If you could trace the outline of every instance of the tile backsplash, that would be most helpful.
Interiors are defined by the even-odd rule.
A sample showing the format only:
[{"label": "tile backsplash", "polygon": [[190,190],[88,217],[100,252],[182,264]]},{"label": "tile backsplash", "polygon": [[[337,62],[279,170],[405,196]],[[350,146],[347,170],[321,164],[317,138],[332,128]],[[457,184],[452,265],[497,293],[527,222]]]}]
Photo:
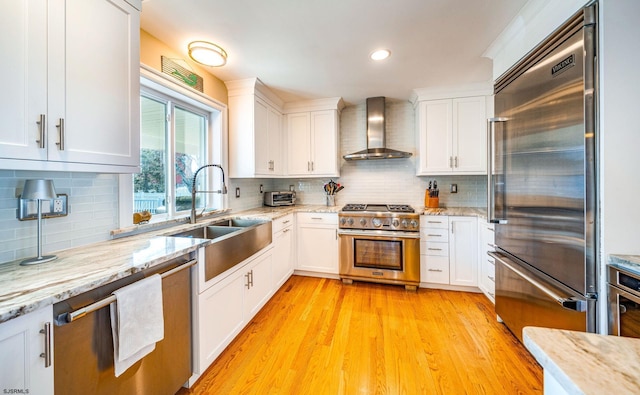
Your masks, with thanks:
[{"label": "tile backsplash", "polygon": [[75,247],[109,239],[111,230],[118,227],[118,176],[113,174],[22,171],[0,170],[0,263],[37,255],[37,220],[19,221],[16,216],[18,200],[26,179],[53,179],[57,194],[68,194],[69,213],[66,217],[43,219],[42,224],[43,255],[50,252]]}]

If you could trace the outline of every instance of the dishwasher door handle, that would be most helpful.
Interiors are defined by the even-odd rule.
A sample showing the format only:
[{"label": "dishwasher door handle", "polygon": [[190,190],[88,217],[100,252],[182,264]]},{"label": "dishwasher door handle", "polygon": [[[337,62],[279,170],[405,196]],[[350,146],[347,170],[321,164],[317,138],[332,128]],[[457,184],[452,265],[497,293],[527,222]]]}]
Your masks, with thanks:
[{"label": "dishwasher door handle", "polygon": [[[55,318],[56,325],[60,326],[74,321],[90,313],[108,305],[116,301],[115,295],[111,295],[111,296],[74,311],[60,314]],[[187,262],[160,274],[161,278],[164,278],[196,264],[198,260],[191,260]]]}]

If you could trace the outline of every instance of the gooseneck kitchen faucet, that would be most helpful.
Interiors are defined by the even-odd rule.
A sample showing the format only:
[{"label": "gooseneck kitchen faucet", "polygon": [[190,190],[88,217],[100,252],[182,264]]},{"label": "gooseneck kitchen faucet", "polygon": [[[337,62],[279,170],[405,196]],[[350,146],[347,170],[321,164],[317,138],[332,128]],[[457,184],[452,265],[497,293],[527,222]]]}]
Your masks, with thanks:
[{"label": "gooseneck kitchen faucet", "polygon": [[[191,206],[191,210],[190,223],[195,225],[196,221],[196,193],[214,193],[227,194],[227,188],[225,182],[225,177],[224,170],[221,165],[217,164],[208,164],[204,165],[197,169],[193,177],[191,192],[192,197]],[[214,191],[196,191],[196,183],[199,172],[208,167],[215,167],[219,168],[222,174],[222,189]]]}]

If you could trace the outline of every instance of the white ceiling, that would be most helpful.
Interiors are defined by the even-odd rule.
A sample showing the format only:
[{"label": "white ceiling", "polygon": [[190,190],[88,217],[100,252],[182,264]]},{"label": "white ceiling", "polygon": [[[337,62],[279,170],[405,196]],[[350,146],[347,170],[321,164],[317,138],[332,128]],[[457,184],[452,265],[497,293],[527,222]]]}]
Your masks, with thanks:
[{"label": "white ceiling", "polygon": [[[448,86],[474,82],[485,82],[491,79],[491,61],[481,55],[528,0],[237,0],[145,0],[143,4],[141,25],[143,29],[175,49],[183,51],[184,58],[188,59],[186,48],[189,41],[200,40],[211,41],[223,47],[228,52],[228,62],[224,67],[207,69],[223,81],[253,77],[258,77],[285,101],[342,96],[347,103],[356,104],[371,96],[382,96],[403,100],[409,99],[412,89]],[[385,62],[374,62],[367,56],[377,48],[390,48],[392,55]]]}]

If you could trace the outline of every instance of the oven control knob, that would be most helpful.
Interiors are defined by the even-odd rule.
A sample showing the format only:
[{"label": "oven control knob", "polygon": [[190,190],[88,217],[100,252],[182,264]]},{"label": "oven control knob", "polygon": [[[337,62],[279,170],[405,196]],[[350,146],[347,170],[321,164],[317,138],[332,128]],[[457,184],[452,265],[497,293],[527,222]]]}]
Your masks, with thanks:
[{"label": "oven control knob", "polygon": [[345,225],[347,221],[346,218],[341,218],[340,220],[340,224],[343,225]]},{"label": "oven control knob", "polygon": [[415,220],[411,220],[410,224],[412,228],[417,228],[418,226],[418,222]]},{"label": "oven control knob", "polygon": [[392,222],[392,227],[397,228],[399,226],[400,222],[398,219],[393,219]]},{"label": "oven control knob", "polygon": [[347,221],[348,225],[351,226],[354,224],[354,219],[352,218],[348,218]]},{"label": "oven control knob", "polygon": [[382,221],[378,218],[374,218],[373,220],[372,218],[372,222],[373,226],[377,227],[381,227],[382,225]]},{"label": "oven control knob", "polygon": [[401,222],[403,228],[407,228],[408,226],[408,221],[405,219],[404,218]]},{"label": "oven control knob", "polygon": [[365,226],[367,221],[366,220],[365,218],[361,218],[359,222],[361,226]]}]

